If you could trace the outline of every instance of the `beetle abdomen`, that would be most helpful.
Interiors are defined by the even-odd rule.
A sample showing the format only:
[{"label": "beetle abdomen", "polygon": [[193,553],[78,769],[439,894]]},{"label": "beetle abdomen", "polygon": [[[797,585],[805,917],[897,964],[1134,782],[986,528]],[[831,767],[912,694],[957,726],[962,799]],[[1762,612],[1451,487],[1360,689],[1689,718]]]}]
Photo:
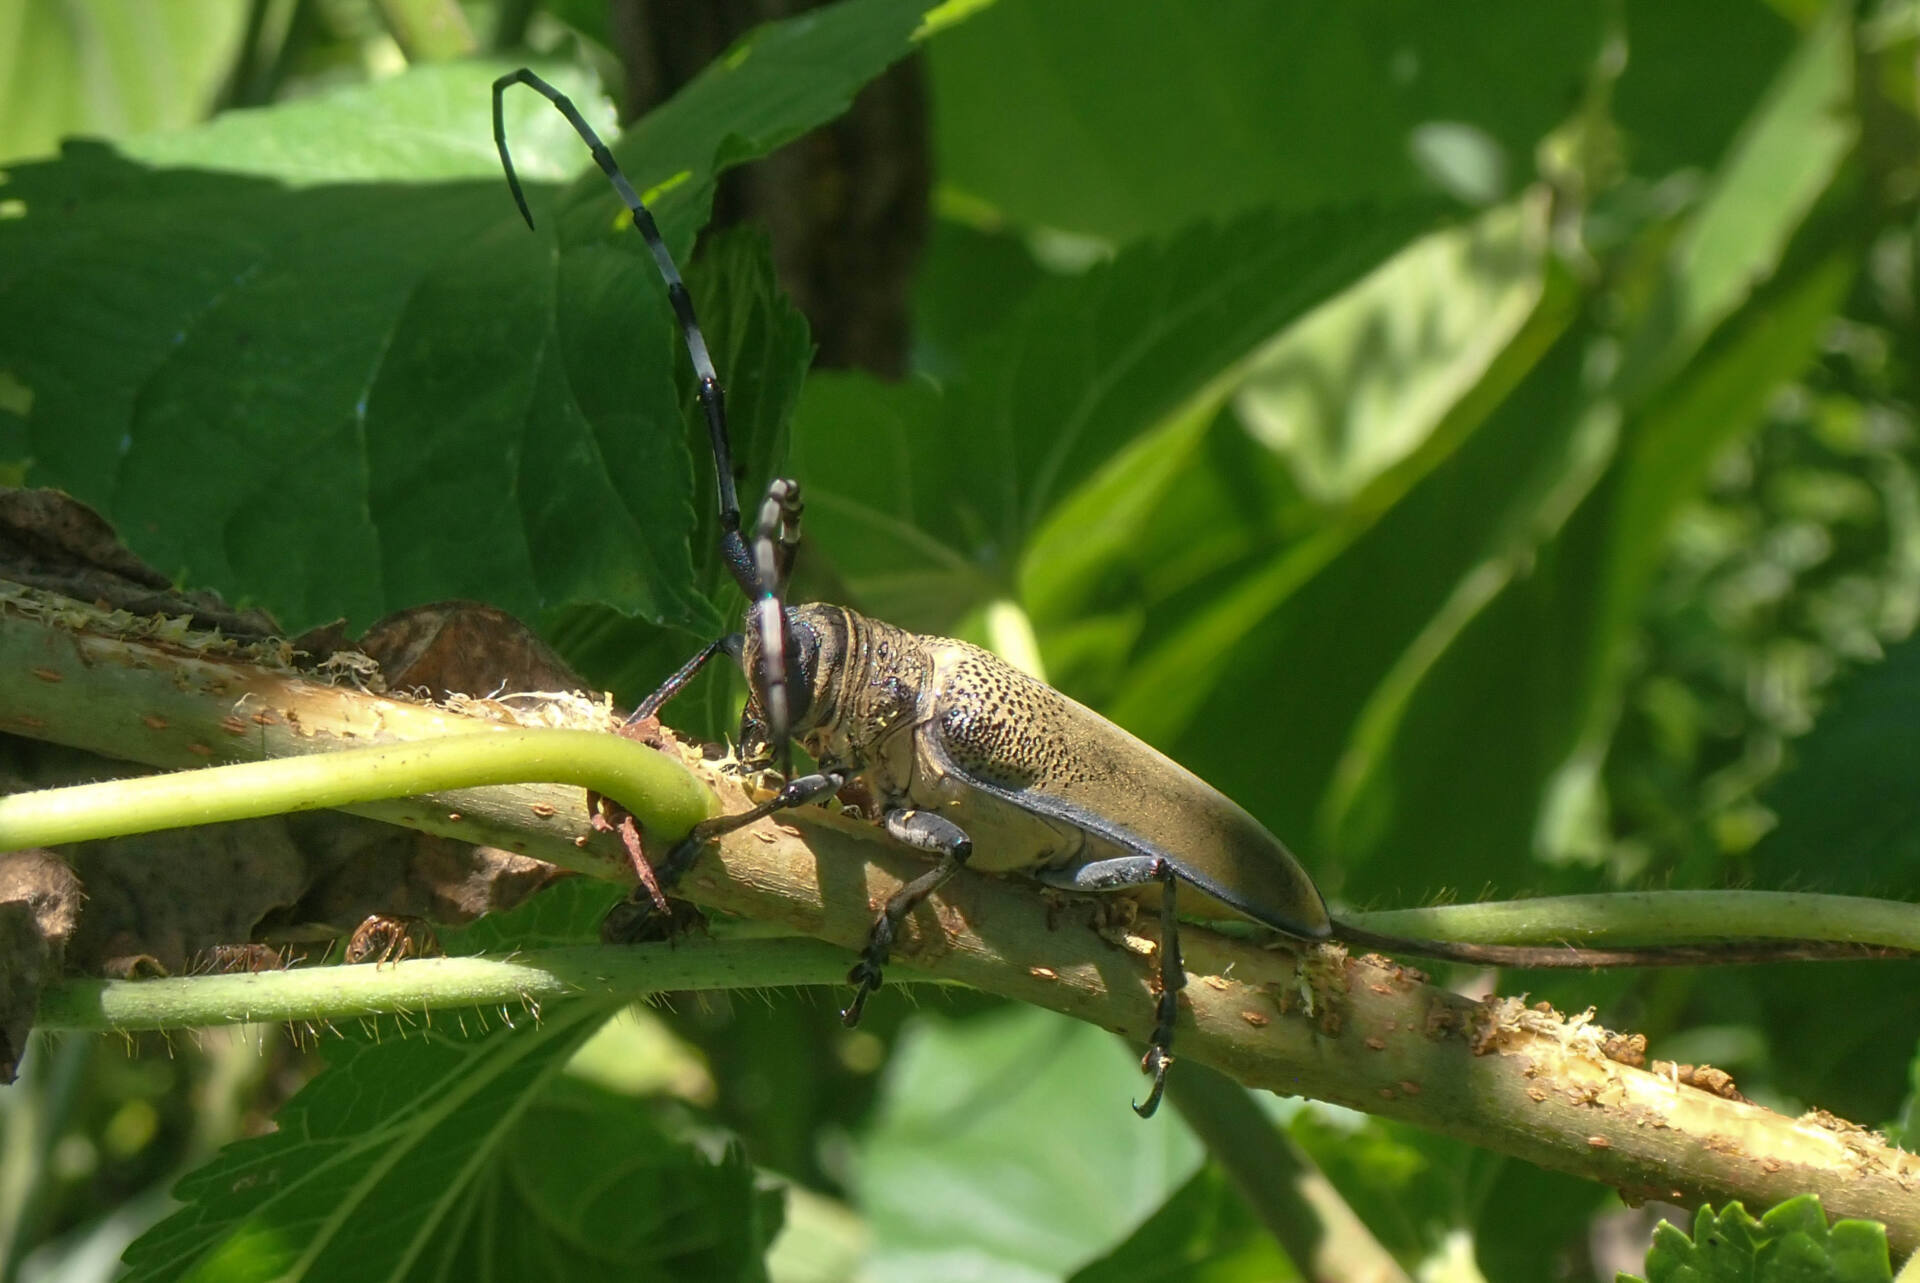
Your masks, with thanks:
[{"label": "beetle abdomen", "polygon": [[[983,650],[963,642],[928,640],[935,671],[929,710],[946,766],[992,796],[1050,820],[1067,823],[1089,835],[1091,846],[1166,857],[1183,877],[1229,910],[1295,935],[1319,939],[1331,929],[1318,889],[1286,847],[1239,806],[1179,764],[1097,714]],[[1182,901],[1183,910],[1204,911],[1213,906]]]}]

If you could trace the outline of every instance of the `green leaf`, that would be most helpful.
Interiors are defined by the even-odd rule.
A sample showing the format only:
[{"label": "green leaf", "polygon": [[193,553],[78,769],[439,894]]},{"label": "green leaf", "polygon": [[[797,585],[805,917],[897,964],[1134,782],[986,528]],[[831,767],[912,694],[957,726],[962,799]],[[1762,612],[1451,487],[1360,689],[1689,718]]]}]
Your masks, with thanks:
[{"label": "green leaf", "polygon": [[738,1140],[718,1131],[657,1122],[641,1101],[559,1072],[602,1025],[613,1007],[573,1002],[505,1029],[495,1013],[436,1014],[431,1028],[386,1026],[380,1042],[361,1037],[327,1044],[329,1066],[279,1112],[275,1133],[236,1143],[181,1183],[175,1196],[187,1204],[127,1250],[128,1279],[375,1279],[485,1277],[764,1280],[764,1255],[781,1222],[781,1194],[758,1178]]},{"label": "green leaf", "polygon": [[[705,222],[713,184],[722,171],[765,155],[846,111],[857,91],[910,51],[928,0],[843,0],[797,17],[764,25],[743,37],[663,106],[638,122],[613,144],[614,155],[654,213],[675,256],[683,258],[695,231]],[[576,164],[567,171],[580,175],[563,196],[564,239],[600,240],[624,218],[623,207],[597,170]]]},{"label": "green leaf", "polygon": [[1481,1153],[1475,1166],[1482,1170],[1495,1168],[1493,1175],[1478,1186],[1471,1219],[1473,1255],[1487,1283],[1536,1283],[1544,1275],[1543,1262],[1575,1258],[1585,1250],[1596,1219],[1618,1205],[1611,1191],[1579,1177],[1544,1170],[1517,1159],[1495,1159]]},{"label": "green leaf", "polygon": [[1854,145],[1859,127],[1853,111],[1853,28],[1844,9],[1834,7],[1815,26],[1754,109],[1702,201],[1676,239],[1646,317],[1629,346],[1615,388],[1631,408],[1697,351],[1714,329],[1746,302],[1756,286],[1772,277],[1788,245]]},{"label": "green leaf", "polygon": [[1437,1260],[1464,1228],[1477,1227],[1482,1218],[1497,1219],[1499,1210],[1490,1197],[1509,1164],[1501,1157],[1420,1128],[1310,1102],[1293,1116],[1288,1130],[1381,1245],[1401,1261]]},{"label": "green leaf", "polygon": [[[1779,8],[1757,0],[1626,0],[1624,28],[1628,49],[1627,63],[1614,89],[1613,112],[1625,136],[1633,172],[1658,178],[1680,167],[1714,168],[1752,106],[1795,48],[1798,34]],[[1698,56],[1706,47],[1714,50],[1711,59]]]},{"label": "green leaf", "polygon": [[1519,335],[1543,296],[1548,213],[1541,192],[1492,208],[1473,221],[1416,239],[1360,283],[1320,307],[1268,347],[1234,398],[1235,412],[1253,438],[1287,459],[1305,493],[1322,505],[1347,500],[1420,449]]},{"label": "green leaf", "polygon": [[[1350,286],[1431,223],[1430,206],[1253,216],[1222,229],[1198,228],[1176,240],[1133,248],[1081,277],[1046,281],[969,355],[969,374],[938,398],[926,387],[879,391],[869,383],[819,380],[805,395],[795,429],[795,460],[813,505],[810,530],[861,608],[910,627],[936,629],[995,595],[1010,595],[1035,531],[1060,501],[1131,444],[1220,402],[1236,388],[1252,355],[1290,324]],[[1082,528],[1075,539],[1105,539]],[[1072,575],[1062,589],[1078,596]]]},{"label": "green leaf", "polygon": [[858,1178],[858,1201],[873,1227],[872,1278],[928,1282],[989,1277],[1014,1283],[1061,1279],[1121,1241],[1190,1176],[1200,1160],[1198,1144],[1170,1111],[1142,1125],[1126,1106],[1143,1088],[1136,1057],[1100,1030],[1041,1011],[1022,1007],[955,1023],[923,1017],[910,1026],[896,1049]]},{"label": "green leaf", "polygon": [[0,139],[0,162],[47,154],[68,134],[116,135],[185,127],[195,122],[219,93],[247,25],[244,0],[208,0],[192,5],[124,5],[111,0],[66,0],[56,5],[39,0],[0,0]]},{"label": "green leaf", "polygon": [[421,1262],[420,1276],[438,1278],[513,1278],[592,1281],[610,1278],[758,1283],[766,1279],[765,1252],[781,1226],[783,1197],[778,1187],[761,1181],[738,1139],[712,1130],[681,1129],[679,1137],[661,1128],[638,1103],[600,1088],[563,1077],[527,1110],[476,1183],[465,1234],[447,1240]]},{"label": "green leaf", "polygon": [[[1819,26],[1754,113],[1706,198],[1679,235],[1614,386],[1569,423],[1604,455],[1616,430],[1625,446],[1604,477],[1588,473],[1597,498],[1574,518],[1538,585],[1474,622],[1472,648],[1431,671],[1482,683],[1478,689],[1402,691],[1397,708],[1376,695],[1320,824],[1325,834],[1347,829],[1345,847],[1370,840],[1411,851],[1413,838],[1457,850],[1532,848],[1560,855],[1591,843],[1594,778],[1613,726],[1623,669],[1650,576],[1677,511],[1700,489],[1708,464],[1729,439],[1756,426],[1773,390],[1809,362],[1857,267],[1858,247],[1839,237],[1827,257],[1794,265],[1776,280],[1787,244],[1851,147],[1850,58],[1844,23]],[[1443,749],[1469,736],[1511,748],[1512,777],[1483,797],[1488,810],[1462,805],[1459,775]],[[1510,815],[1497,796],[1536,797],[1547,793],[1539,818],[1527,828],[1475,829],[1447,839],[1428,822],[1429,815]],[[1524,652],[1534,674],[1557,673],[1530,698],[1495,698],[1483,679],[1496,669],[1472,656]],[[1501,584],[1469,575],[1454,601],[1474,617],[1492,605]],[[1552,781],[1542,781],[1537,764],[1543,747],[1566,763]],[[1516,863],[1474,872],[1511,886],[1524,874]],[[1737,322],[1689,364],[1682,364],[1736,308]],[[1472,773],[1476,790],[1501,774],[1482,761]],[[1397,839],[1386,835],[1394,815],[1417,816]],[[1540,644],[1556,637],[1567,644],[1557,657]],[[1615,428],[1621,409],[1641,410]]]},{"label": "green leaf", "polygon": [[994,234],[937,217],[930,228],[912,291],[913,368],[941,380],[965,372],[964,353],[984,335],[998,328],[1025,297],[1048,277],[1022,240],[1006,229]]},{"label": "green leaf", "polygon": [[1302,210],[1361,200],[1395,201],[1433,190],[1436,170],[1479,199],[1497,199],[1529,181],[1534,146],[1574,104],[1603,37],[1600,5],[1539,6],[1513,0],[1480,8],[1472,24],[1420,3],[1305,8],[1285,5],[1186,6],[1173,13],[1149,0],[1059,0],[1043,5],[998,4],[930,46],[939,163],[946,183],[1014,220],[1124,242],[1263,207]]},{"label": "green leaf", "polygon": [[[776,475],[787,454],[787,424],[798,400],[812,350],[806,325],[776,284],[769,243],[756,229],[737,229],[710,238],[689,279],[691,288],[717,368],[739,372],[725,390],[738,493],[750,526],[755,518],[759,481]],[[742,598],[719,555],[718,505],[706,425],[682,356],[685,390],[676,424],[621,422],[629,415],[617,392],[592,416],[616,427],[616,439],[646,443],[661,453],[622,474],[617,489],[637,529],[667,538],[679,558],[689,556],[703,614],[694,629],[704,643],[740,611]],[[682,632],[665,632],[583,592],[545,618],[546,630],[569,661],[596,687],[629,692],[636,701],[697,648]],[[651,263],[622,257],[619,271],[602,275],[565,318],[583,340],[570,346],[566,387],[581,400],[606,373],[630,366],[621,316],[626,291],[653,285]],[[556,522],[576,528],[556,540],[555,563],[578,573],[591,562],[587,551],[602,546],[607,578],[632,573],[592,530],[592,511],[572,508],[580,488],[563,475],[533,493],[546,495]],[[712,739],[734,730],[731,685],[717,670],[674,702],[674,724]],[[676,564],[671,574],[690,573]]]},{"label": "green leaf", "polygon": [[421,1261],[459,1242],[526,1112],[567,1058],[612,1010],[604,1004],[580,1002],[557,1007],[515,1029],[501,1028],[497,1012],[483,1034],[480,1013],[435,1014],[433,1027],[385,1028],[383,1042],[350,1039],[328,1044],[329,1066],[281,1109],[274,1133],[235,1143],[181,1182],[174,1194],[185,1206],[137,1240],[126,1252],[127,1280],[336,1279],[409,1278]]},{"label": "green leaf", "polygon": [[[530,91],[513,95],[508,130],[543,223],[542,177],[586,171],[545,235],[528,235],[501,189],[487,116],[491,67],[443,67],[268,110],[231,114],[203,129],[114,151],[94,147],[11,171],[6,194],[26,211],[0,225],[0,358],[31,391],[35,476],[101,506],[144,558],[170,572],[270,606],[290,628],[343,614],[358,623],[400,605],[449,596],[482,597],[522,616],[587,601],[711,634],[721,617],[697,586],[688,541],[706,448],[689,449],[683,349],[652,261],[566,123]],[[857,0],[759,31],[615,145],[642,190],[666,182],[656,213],[683,258],[720,169],[761,154],[841,109],[855,90],[905,51],[920,10],[899,0]],[[764,289],[714,303],[696,274],[708,325],[737,341],[720,355],[765,366],[732,371],[743,455],[769,461],[806,341],[772,313],[735,324],[726,312],[763,306]],[[562,81],[595,119],[605,117],[577,79]],[[736,294],[738,263],[714,269]]]},{"label": "green leaf", "polygon": [[[1426,446],[1317,528],[1194,583],[1160,610],[1176,622],[1161,635],[1152,635],[1108,704],[1112,714],[1240,801],[1278,833],[1291,834],[1321,857],[1314,870],[1336,890],[1339,870],[1324,863],[1335,852],[1351,860],[1381,848],[1393,823],[1475,828],[1389,847],[1417,866],[1418,886],[1430,886],[1433,850],[1524,858],[1524,829],[1507,769],[1524,766],[1525,746],[1477,733],[1457,738],[1434,765],[1459,764],[1457,744],[1471,744],[1476,766],[1456,772],[1455,786],[1487,790],[1469,806],[1456,797],[1442,809],[1384,810],[1373,763],[1404,737],[1403,723],[1420,689],[1450,674],[1438,670],[1484,610],[1591,485],[1608,439],[1568,410],[1585,355],[1582,330],[1541,351],[1567,325],[1565,299],[1544,307]],[[1234,514],[1234,501],[1255,488],[1238,454],[1221,448],[1210,459],[1214,502],[1191,502],[1191,511]],[[1514,705],[1502,665],[1474,664],[1473,713]],[[1399,887],[1403,874],[1382,869],[1380,878]],[[1504,688],[1490,703],[1487,687]]]},{"label": "green leaf", "polygon": [[888,384],[861,373],[821,371],[806,382],[793,426],[792,473],[805,481],[807,548],[798,572],[814,595],[859,607],[904,627],[945,628],[964,605],[994,596],[997,588],[988,571],[964,544],[957,547],[927,527],[939,512],[941,479],[935,443],[944,428],[942,395],[932,383],[914,378]]},{"label": "green leaf", "polygon": [[[1771,389],[1804,365],[1845,290],[1858,252],[1836,243],[1831,259],[1803,256],[1758,299],[1751,289],[1777,269],[1786,239],[1843,156],[1848,126],[1830,122],[1840,46],[1823,29],[1762,109],[1719,186],[1668,262],[1703,290],[1679,316],[1656,308],[1648,327],[1673,339],[1718,325],[1729,307],[1743,307],[1738,323],[1655,404],[1639,400],[1646,418],[1626,418],[1615,399],[1657,367],[1596,387],[1599,331],[1581,326],[1539,360],[1529,349],[1564,326],[1551,302],[1460,404],[1447,435],[1279,553],[1218,573],[1177,602],[1180,625],[1163,638],[1150,635],[1107,708],[1312,852],[1328,889],[1363,896],[1417,894],[1434,888],[1431,852],[1447,851],[1446,884],[1509,887],[1537,882],[1530,852],[1563,842],[1584,757],[1554,782],[1550,766],[1569,759],[1581,731],[1605,732],[1624,630],[1595,628],[1596,611],[1630,624],[1645,593],[1645,556],[1657,552],[1677,504],[1693,492],[1725,434],[1753,426]],[[1748,188],[1756,157],[1776,149],[1793,157],[1785,180],[1742,222],[1726,203]],[[1236,511],[1230,497],[1254,488],[1237,456],[1223,453],[1213,500],[1188,505],[1201,514]],[[1542,820],[1539,801],[1552,782],[1561,785]],[[1620,440],[1633,445],[1616,469]]]},{"label": "green leaf", "polygon": [[1765,802],[1777,813],[1777,825],[1752,853],[1753,868],[1764,884],[1786,884],[1817,875],[1819,890],[1909,898],[1920,895],[1920,799],[1913,782],[1920,777],[1920,636],[1890,647],[1881,663],[1865,666],[1839,684],[1813,730],[1795,745],[1795,765],[1764,794]]},{"label": "green leaf", "polygon": [[586,877],[566,877],[545,888],[508,912],[486,914],[464,927],[440,932],[441,942],[448,954],[497,954],[519,949],[535,949],[598,943],[601,924],[608,910],[627,896],[626,888],[614,883]]},{"label": "green leaf", "polygon": [[1908,1078],[1909,1090],[1896,1118],[1881,1129],[1887,1136],[1890,1142],[1910,1151],[1920,1146],[1920,1047],[1917,1047],[1908,1065]]},{"label": "green leaf", "polygon": [[[1531,322],[1543,288],[1538,213],[1502,208],[1472,226],[1434,233],[1408,246],[1364,282],[1322,307],[1261,354],[1234,405],[1249,434],[1288,472],[1284,480],[1265,478],[1247,450],[1210,442],[1207,487],[1181,504],[1152,542],[1135,541],[1141,576],[1168,594],[1205,584],[1211,589],[1168,636],[1154,640],[1112,706],[1116,717],[1153,739],[1168,739],[1186,728],[1220,666],[1197,660],[1249,641],[1301,586],[1328,567],[1449,456],[1564,322],[1564,308],[1549,309],[1542,322]],[[1487,525],[1487,505],[1459,505],[1463,523]],[[1498,484],[1509,488],[1525,466],[1509,462]],[[1432,584],[1435,548],[1416,569]],[[1314,501],[1309,508],[1288,496],[1295,484]],[[1233,569],[1226,583],[1210,575],[1225,560]],[[1191,551],[1210,544],[1223,546],[1202,560]],[[1281,542],[1274,537],[1296,524],[1300,537]],[[1249,515],[1280,509],[1261,523]],[[1515,342],[1530,322],[1537,333]]]},{"label": "green leaf", "polygon": [[1756,1222],[1737,1201],[1718,1213],[1704,1205],[1696,1215],[1693,1238],[1664,1221],[1657,1227],[1647,1261],[1647,1283],[1890,1283],[1892,1275],[1884,1226],[1861,1220],[1841,1220],[1829,1227],[1817,1196],[1804,1195],[1774,1207]]},{"label": "green leaf", "polygon": [[1072,1275],[1071,1283],[1154,1283],[1157,1279],[1186,1283],[1289,1283],[1301,1276],[1218,1167],[1205,1164],[1134,1233],[1105,1256]]}]

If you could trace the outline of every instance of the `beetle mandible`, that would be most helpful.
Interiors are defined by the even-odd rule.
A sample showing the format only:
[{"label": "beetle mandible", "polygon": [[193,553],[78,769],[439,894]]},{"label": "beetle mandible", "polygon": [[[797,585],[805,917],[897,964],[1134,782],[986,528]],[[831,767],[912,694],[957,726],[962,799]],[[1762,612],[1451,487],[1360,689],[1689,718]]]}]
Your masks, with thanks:
[{"label": "beetle mandible", "polygon": [[[1659,966],[1848,955],[1821,942],[1770,940],[1628,948],[1474,944],[1383,935],[1331,917],[1319,890],[1293,854],[1241,807],[1185,768],[1096,713],[988,652],[963,641],[915,634],[839,606],[785,604],[803,514],[800,487],[786,478],[770,483],[751,546],[743,533],[721,386],[685,284],[650,214],[604,144],[567,96],[524,67],[493,84],[493,133],[511,193],[529,228],[534,222],[507,148],[503,96],[515,84],[535,89],[566,117],[630,212],[661,273],[693,367],[717,473],[722,557],[750,603],[743,633],[710,642],[634,710],[629,723],[654,714],[723,651],[741,664],[749,685],[741,742],[763,741],[784,784],[775,795],[746,811],[707,819],[678,842],[655,871],[659,886],[671,887],[711,841],[779,810],[824,800],[858,776],[868,782],[890,836],[937,859],[931,870],[900,888],[880,909],[848,982],[856,987],[842,1018],[851,1027],[877,988],[901,921],[964,866],[988,873],[1023,872],[1051,886],[1088,893],[1126,893],[1158,904],[1161,935],[1154,1025],[1142,1063],[1151,1088],[1134,1110],[1152,1116],[1163,1096],[1184,973],[1176,917],[1250,920],[1303,943],[1331,940],[1452,961],[1527,967]],[[795,777],[790,744],[797,738],[820,769]]]}]

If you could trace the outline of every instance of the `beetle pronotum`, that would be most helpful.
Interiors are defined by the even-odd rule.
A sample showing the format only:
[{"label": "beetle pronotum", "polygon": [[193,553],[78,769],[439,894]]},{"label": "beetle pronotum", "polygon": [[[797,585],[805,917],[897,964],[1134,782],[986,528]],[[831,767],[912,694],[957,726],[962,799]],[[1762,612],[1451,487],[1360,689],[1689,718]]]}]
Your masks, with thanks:
[{"label": "beetle pronotum", "polygon": [[[693,367],[716,466],[723,561],[751,603],[744,633],[710,642],[642,703],[630,721],[655,713],[720,652],[740,661],[750,686],[741,740],[763,740],[784,783],[773,797],[746,811],[706,820],[672,849],[655,874],[669,888],[712,840],[773,813],[830,797],[856,776],[866,779],[892,837],[936,858],[934,867],[896,892],[878,913],[849,980],[856,990],[842,1017],[852,1026],[880,982],[900,922],[963,866],[990,873],[1025,872],[1050,885],[1091,893],[1126,892],[1158,903],[1161,931],[1155,1023],[1141,1066],[1153,1082],[1137,1113],[1149,1117],[1161,1100],[1185,972],[1181,964],[1176,909],[1193,917],[1249,919],[1303,943],[1329,939],[1446,960],[1528,967],[1663,965],[1842,956],[1869,953],[1824,942],[1769,940],[1627,949],[1485,945],[1382,936],[1330,916],[1318,888],[1289,850],[1237,804],[1149,745],[983,649],[961,641],[914,634],[835,605],[787,606],[785,596],[799,541],[802,496],[797,482],[780,478],[769,484],[751,547],[742,532],[721,384],[680,274],[651,216],[607,148],[565,95],[524,67],[493,83],[493,131],[513,199],[530,228],[534,222],[506,145],[503,110],[505,90],[522,83],[544,96],[569,120],[630,212],[661,273]],[[820,768],[796,778],[790,762],[793,739],[800,739]]]}]

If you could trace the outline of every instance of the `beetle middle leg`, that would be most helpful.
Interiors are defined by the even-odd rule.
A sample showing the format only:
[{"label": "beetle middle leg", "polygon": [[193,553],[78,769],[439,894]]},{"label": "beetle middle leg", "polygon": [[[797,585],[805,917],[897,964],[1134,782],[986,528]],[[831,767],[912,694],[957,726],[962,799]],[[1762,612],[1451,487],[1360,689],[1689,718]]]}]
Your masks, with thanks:
[{"label": "beetle middle leg", "polygon": [[972,854],[972,840],[960,827],[934,812],[899,807],[885,814],[885,828],[896,840],[920,850],[937,853],[941,858],[934,868],[905,885],[890,897],[871,927],[860,961],[849,972],[848,980],[857,990],[841,1016],[846,1027],[858,1025],[867,998],[882,985],[882,969],[888,960],[901,921],[956,873]]},{"label": "beetle middle leg", "polygon": [[1172,863],[1160,856],[1126,856],[1096,861],[1067,870],[1040,873],[1041,881],[1070,890],[1101,893],[1158,883],[1162,887],[1161,940],[1159,951],[1160,992],[1157,1000],[1155,1024],[1142,1063],[1142,1070],[1153,1078],[1148,1098],[1132,1106],[1141,1118],[1153,1116],[1162,1098],[1167,1072],[1172,1063],[1171,1046],[1178,1014],[1178,994],[1186,985],[1186,974],[1179,946],[1176,899],[1177,874]]},{"label": "beetle middle leg", "polygon": [[[807,805],[831,796],[846,784],[847,772],[831,769],[789,780],[774,796],[743,812],[723,815],[701,822],[674,846],[654,870],[655,880],[662,892],[669,891],[692,866],[709,843],[781,810]],[[658,914],[644,885],[635,889],[617,927],[604,928],[611,941],[634,943],[662,938]]]}]

